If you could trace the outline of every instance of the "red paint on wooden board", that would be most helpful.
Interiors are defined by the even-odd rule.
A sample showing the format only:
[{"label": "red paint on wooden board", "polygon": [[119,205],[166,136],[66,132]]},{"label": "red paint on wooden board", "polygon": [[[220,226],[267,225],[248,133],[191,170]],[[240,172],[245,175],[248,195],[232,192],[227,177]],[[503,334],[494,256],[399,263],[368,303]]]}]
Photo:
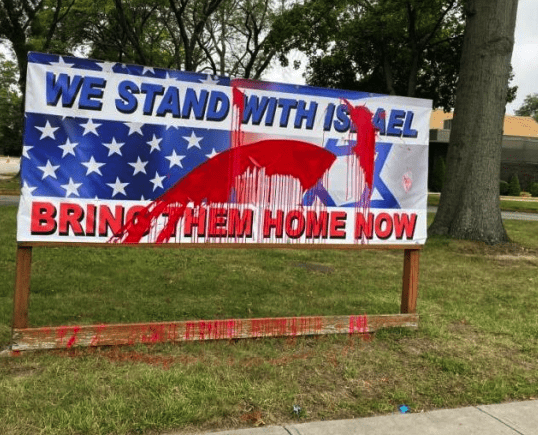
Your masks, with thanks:
[{"label": "red paint on wooden board", "polygon": [[59,340],[60,345],[63,345],[63,341],[67,333],[67,331],[68,327],[64,326],[61,326],[56,332],[56,339],[57,343]]},{"label": "red paint on wooden board", "polygon": [[[36,344],[42,341],[46,344],[45,348],[49,348],[53,340],[53,348],[63,348],[72,349],[76,346],[86,346],[95,347],[101,345],[133,345],[137,343],[152,344],[166,342],[216,340],[240,338],[250,338],[288,336],[294,338],[305,335],[316,335],[330,332],[366,335],[369,331],[367,315],[352,315],[344,318],[340,316],[338,321],[330,317],[306,317],[250,319],[246,320],[235,319],[190,321],[171,323],[156,323],[124,325],[67,326],[62,326],[55,328],[18,330],[17,333],[22,335],[22,343],[16,340],[16,344],[24,345],[24,349],[33,349]],[[51,333],[46,337],[43,330],[47,330]]]},{"label": "red paint on wooden board", "polygon": [[71,348],[76,342],[76,336],[79,331],[80,331],[80,327],[79,326],[75,326],[73,329],[73,334],[69,340],[68,341],[66,346],[68,347],[66,348]]},{"label": "red paint on wooden board", "polygon": [[102,324],[97,327],[97,331],[95,335],[91,338],[90,342],[90,346],[98,346],[101,334],[105,332],[107,328],[107,326],[103,324]]},{"label": "red paint on wooden board", "polygon": [[356,333],[364,333],[368,332],[367,317],[366,315],[360,316],[362,315],[357,315],[359,316],[350,316],[349,319],[349,333],[350,335]]},{"label": "red paint on wooden board", "polygon": [[226,322],[227,330],[227,335],[228,339],[230,339],[234,337],[236,333],[236,329],[235,331],[236,325],[236,321],[234,320],[229,320]]},{"label": "red paint on wooden board", "polygon": [[193,340],[194,338],[194,331],[195,323],[193,322],[187,322],[185,326],[185,340]]}]

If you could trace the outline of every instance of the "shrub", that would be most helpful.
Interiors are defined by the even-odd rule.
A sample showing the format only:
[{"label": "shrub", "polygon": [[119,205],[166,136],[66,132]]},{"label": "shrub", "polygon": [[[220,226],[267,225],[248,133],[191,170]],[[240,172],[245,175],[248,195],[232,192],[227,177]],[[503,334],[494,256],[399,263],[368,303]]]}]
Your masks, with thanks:
[{"label": "shrub", "polygon": [[500,195],[504,195],[502,196],[508,195],[509,189],[509,183],[505,181],[501,180],[500,183]]},{"label": "shrub", "polygon": [[519,181],[517,174],[514,174],[511,179],[509,183],[509,188],[508,195],[511,196],[515,196],[519,197],[521,192],[521,189]]},{"label": "shrub", "polygon": [[535,182],[531,184],[529,188],[529,191],[533,198],[534,197],[538,197],[538,183]]}]

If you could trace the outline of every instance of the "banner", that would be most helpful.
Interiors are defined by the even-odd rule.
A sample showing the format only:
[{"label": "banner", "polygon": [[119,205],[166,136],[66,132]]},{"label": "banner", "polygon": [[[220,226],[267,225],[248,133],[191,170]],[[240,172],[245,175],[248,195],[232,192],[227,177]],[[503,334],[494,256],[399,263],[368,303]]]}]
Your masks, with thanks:
[{"label": "banner", "polygon": [[134,244],[141,243],[373,244],[424,244],[426,240],[427,176],[430,100],[236,79],[218,76],[29,52],[28,63],[23,153],[21,162],[22,190],[18,215],[18,241]]}]

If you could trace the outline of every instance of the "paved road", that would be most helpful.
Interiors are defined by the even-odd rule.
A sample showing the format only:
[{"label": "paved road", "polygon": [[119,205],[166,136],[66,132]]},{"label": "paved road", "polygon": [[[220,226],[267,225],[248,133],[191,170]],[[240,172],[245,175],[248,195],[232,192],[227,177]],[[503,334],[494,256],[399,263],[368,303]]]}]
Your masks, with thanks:
[{"label": "paved road", "polygon": [[[501,211],[501,215],[503,220],[513,220],[534,221],[538,221],[538,213],[511,212],[509,211]],[[428,213],[436,213],[438,208],[433,206],[428,206]]]}]

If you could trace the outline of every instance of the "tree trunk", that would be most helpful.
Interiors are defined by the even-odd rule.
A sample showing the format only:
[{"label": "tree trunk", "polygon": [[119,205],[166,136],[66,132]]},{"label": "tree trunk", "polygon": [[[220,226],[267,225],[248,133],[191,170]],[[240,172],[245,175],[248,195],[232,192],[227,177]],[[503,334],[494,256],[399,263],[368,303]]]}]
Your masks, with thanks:
[{"label": "tree trunk", "polygon": [[447,158],[446,177],[437,214],[429,230],[430,235],[448,235],[455,238],[482,241],[489,243],[505,242],[509,240],[503,225],[500,212],[499,187],[502,134],[515,25],[518,0],[468,0],[466,7],[466,24],[454,115]]}]

